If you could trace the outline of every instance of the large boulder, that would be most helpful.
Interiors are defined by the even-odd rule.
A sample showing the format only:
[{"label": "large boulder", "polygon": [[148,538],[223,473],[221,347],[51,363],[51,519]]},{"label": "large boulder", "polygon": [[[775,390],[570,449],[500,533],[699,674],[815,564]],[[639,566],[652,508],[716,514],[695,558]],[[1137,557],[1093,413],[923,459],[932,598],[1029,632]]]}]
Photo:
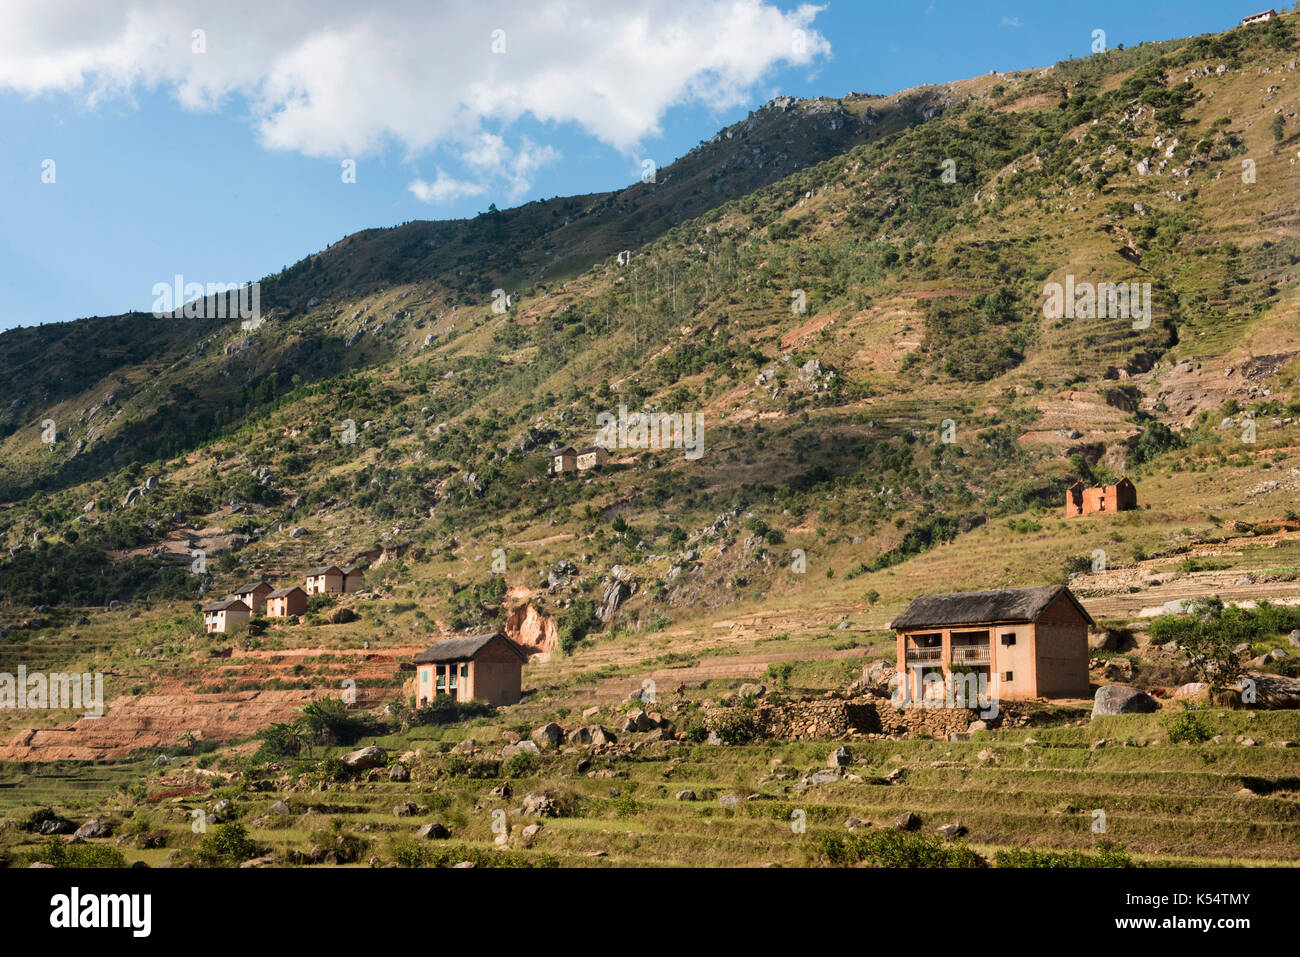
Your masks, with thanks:
[{"label": "large boulder", "polygon": [[1268,709],[1293,709],[1300,708],[1300,678],[1291,678],[1280,675],[1254,672],[1247,675],[1243,680],[1253,681],[1255,698],[1254,707]]},{"label": "large boulder", "polygon": [[345,767],[351,770],[365,770],[381,766],[387,762],[387,755],[383,748],[371,745],[349,753],[343,756],[340,760]]},{"label": "large boulder", "polygon": [[597,746],[616,744],[617,740],[616,736],[610,731],[599,725],[593,725],[588,728],[591,738],[591,744]]},{"label": "large boulder", "polygon": [[109,837],[112,829],[108,823],[100,819],[92,818],[80,826],[74,833],[74,838],[88,839]]},{"label": "large boulder", "polygon": [[530,737],[543,749],[550,749],[558,747],[563,740],[564,736],[563,728],[552,721],[535,729]]},{"label": "large boulder", "polygon": [[1159,710],[1159,705],[1153,697],[1137,689],[1122,685],[1106,685],[1098,689],[1095,696],[1092,717],[1133,713],[1149,713]]}]

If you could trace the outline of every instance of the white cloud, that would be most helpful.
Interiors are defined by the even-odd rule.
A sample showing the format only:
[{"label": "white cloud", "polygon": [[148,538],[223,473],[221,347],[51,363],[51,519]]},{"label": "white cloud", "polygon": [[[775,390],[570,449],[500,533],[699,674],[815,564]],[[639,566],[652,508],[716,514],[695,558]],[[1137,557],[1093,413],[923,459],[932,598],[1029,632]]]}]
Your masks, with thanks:
[{"label": "white cloud", "polygon": [[432,184],[418,178],[408,184],[408,190],[421,202],[432,204],[448,203],[465,197],[484,194],[487,190],[487,184],[455,179],[444,174],[440,168]]},{"label": "white cloud", "polygon": [[1012,17],[1003,16],[1001,21],[1002,25],[1017,28],[1021,26],[1018,16]]},{"label": "white cloud", "polygon": [[[829,44],[811,25],[821,8],[808,3],[786,13],[765,0],[477,0],[472,4],[395,0],[374,7],[351,0],[284,0],[259,4],[202,0],[129,0],[109,5],[96,0],[0,0],[0,89],[31,95],[59,91],[83,95],[91,105],[144,90],[167,90],[188,110],[218,109],[242,97],[263,146],[316,156],[355,157],[398,144],[411,159],[441,148],[460,158],[476,177],[500,180],[514,196],[526,189],[533,172],[559,154],[523,139],[513,146],[499,133],[526,115],[547,123],[572,124],[625,153],[659,132],[662,115],[674,105],[697,102],[719,110],[742,104],[765,75],[778,65],[805,65],[830,52]],[[475,185],[439,174],[427,191],[448,196]],[[491,53],[495,30],[504,31],[505,53]],[[202,30],[207,52],[194,53],[194,30]]]}]

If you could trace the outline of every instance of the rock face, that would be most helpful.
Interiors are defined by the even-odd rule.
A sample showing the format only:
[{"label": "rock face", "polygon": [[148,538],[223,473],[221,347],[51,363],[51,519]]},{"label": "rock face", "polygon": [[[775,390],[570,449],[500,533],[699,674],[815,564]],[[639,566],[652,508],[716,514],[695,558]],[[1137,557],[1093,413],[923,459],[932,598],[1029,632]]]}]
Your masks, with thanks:
[{"label": "rock face", "polygon": [[549,655],[559,647],[558,627],[554,618],[541,612],[530,602],[526,601],[508,610],[503,625],[503,630],[506,635],[528,654],[542,654]]},{"label": "rock face", "polygon": [[1095,696],[1092,717],[1133,713],[1150,713],[1158,710],[1159,706],[1155,699],[1146,693],[1130,687],[1121,685],[1107,685],[1098,689]]},{"label": "rock face", "polygon": [[615,578],[608,582],[604,587],[596,614],[601,621],[607,623],[611,621],[618,609],[634,592],[634,587],[621,579]]}]

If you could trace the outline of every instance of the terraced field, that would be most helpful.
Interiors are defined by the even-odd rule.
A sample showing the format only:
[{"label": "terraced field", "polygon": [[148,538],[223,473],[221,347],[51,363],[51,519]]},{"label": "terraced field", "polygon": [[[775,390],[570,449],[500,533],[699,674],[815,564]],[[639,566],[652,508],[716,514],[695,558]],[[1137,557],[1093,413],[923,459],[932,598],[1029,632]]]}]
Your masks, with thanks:
[{"label": "terraced field", "polygon": [[[0,807],[5,811],[4,851],[12,856],[36,849],[42,839],[21,831],[15,823],[40,805],[54,805],[75,819],[95,813],[115,821],[114,836],[165,831],[164,846],[140,850],[130,835],[119,844],[127,859],[158,865],[204,839],[192,831],[193,812],[228,797],[252,840],[277,863],[311,862],[312,846],[328,849],[330,836],[350,835],[361,841],[355,863],[575,864],[637,866],[803,866],[827,863],[825,838],[848,834],[846,820],[859,818],[857,834],[888,829],[896,816],[909,811],[919,818],[916,835],[929,838],[941,824],[960,823],[967,831],[959,840],[990,862],[1000,849],[1094,852],[1113,843],[1141,865],[1294,865],[1300,858],[1300,750],[1276,745],[1300,738],[1300,713],[1204,711],[1200,723],[1224,743],[1170,744],[1167,731],[1176,714],[1119,716],[1044,728],[975,732],[965,741],[860,739],[847,742],[853,757],[842,778],[828,783],[803,783],[811,772],[825,770],[833,742],[773,742],[731,746],[636,742],[640,735],[621,735],[616,749],[570,748],[498,767],[501,727],[484,719],[461,726],[415,728],[403,735],[374,739],[394,760],[406,750],[412,780],[398,783],[380,769],[360,779],[321,783],[319,775],[294,776],[290,765],[271,770],[264,784],[229,784],[217,776],[195,777],[196,763],[235,767],[246,748],[157,768],[144,761],[62,770],[51,765],[28,777],[9,771],[0,784]],[[560,816],[522,814],[525,794],[550,794]],[[452,832],[445,841],[415,837],[417,827],[436,821]],[[466,736],[476,738],[478,750],[449,753]],[[394,808],[410,800],[418,806],[413,816],[395,817]],[[510,835],[504,848],[494,843],[502,820]],[[187,784],[200,793],[167,796]],[[278,800],[289,806],[288,814],[270,811]]]}]

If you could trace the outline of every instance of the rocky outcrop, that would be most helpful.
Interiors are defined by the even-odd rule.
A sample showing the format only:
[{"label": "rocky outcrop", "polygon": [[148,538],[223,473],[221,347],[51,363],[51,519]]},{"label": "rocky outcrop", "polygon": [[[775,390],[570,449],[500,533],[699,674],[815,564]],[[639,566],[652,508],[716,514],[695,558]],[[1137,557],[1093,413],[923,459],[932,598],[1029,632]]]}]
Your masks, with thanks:
[{"label": "rocky outcrop", "polygon": [[531,602],[526,602],[507,609],[503,629],[506,635],[528,654],[538,654],[549,655],[558,648],[558,629],[555,619],[538,610]]}]

